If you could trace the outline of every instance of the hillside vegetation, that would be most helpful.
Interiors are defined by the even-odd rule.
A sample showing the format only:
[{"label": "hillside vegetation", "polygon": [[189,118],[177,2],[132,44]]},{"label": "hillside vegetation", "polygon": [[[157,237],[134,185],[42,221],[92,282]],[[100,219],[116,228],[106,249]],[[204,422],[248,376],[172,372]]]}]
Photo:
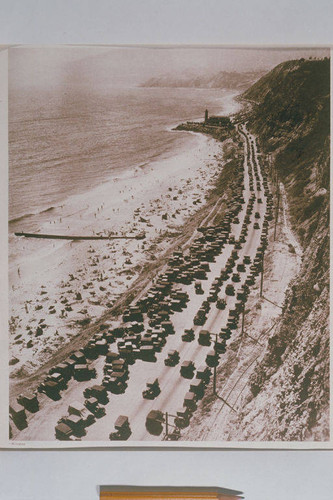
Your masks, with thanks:
[{"label": "hillside vegetation", "polygon": [[271,153],[273,175],[277,174],[286,188],[291,224],[303,249],[302,265],[298,277],[289,285],[280,322],[269,340],[265,355],[251,376],[250,385],[239,420],[240,426],[239,438],[277,440],[329,440],[329,231],[330,165],[330,60],[305,60],[301,59],[280,64],[251,87],[241,96],[252,104],[245,117],[251,131],[257,134],[261,148],[266,153]]}]

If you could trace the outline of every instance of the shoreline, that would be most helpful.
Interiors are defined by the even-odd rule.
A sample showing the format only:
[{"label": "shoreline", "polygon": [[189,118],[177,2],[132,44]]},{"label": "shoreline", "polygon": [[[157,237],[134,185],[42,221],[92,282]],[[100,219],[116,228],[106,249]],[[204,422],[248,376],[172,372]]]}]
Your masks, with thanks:
[{"label": "shoreline", "polygon": [[[90,195],[90,201],[99,199],[99,211],[86,208],[83,222],[79,218],[80,228],[94,227],[95,235],[102,231],[106,220],[112,219],[111,229],[136,234],[144,229],[146,234],[146,240],[123,242],[87,242],[50,242],[42,249],[38,249],[33,259],[21,260],[18,270],[15,264],[10,267],[11,322],[10,349],[11,361],[20,360],[11,366],[14,379],[21,379],[35,372],[56,353],[59,347],[68,342],[79,333],[82,324],[93,323],[110,310],[125,291],[131,287],[146,264],[156,259],[156,254],[170,244],[183,225],[205,203],[205,197],[212,187],[221,167],[220,143],[211,138],[195,134],[196,154],[191,150],[175,157],[173,161],[165,160],[169,169],[163,169],[163,160],[159,168],[149,167],[141,180],[141,185],[135,189],[129,183],[129,178],[113,182],[119,194],[111,203],[106,200],[101,203],[101,190],[106,196],[109,186],[96,189]],[[44,224],[49,231],[64,230],[64,224],[59,221],[55,224]],[[29,247],[28,240],[22,238]],[[193,167],[195,158],[198,163]],[[155,248],[157,239],[159,248]]]}]

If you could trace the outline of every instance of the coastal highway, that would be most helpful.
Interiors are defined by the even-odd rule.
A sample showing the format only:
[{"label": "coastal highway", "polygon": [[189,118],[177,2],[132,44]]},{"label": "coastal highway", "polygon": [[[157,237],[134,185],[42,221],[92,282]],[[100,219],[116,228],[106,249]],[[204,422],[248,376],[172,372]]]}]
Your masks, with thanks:
[{"label": "coastal highway", "polygon": [[[106,415],[87,428],[86,435],[82,437],[82,441],[97,442],[103,441],[108,442],[110,432],[114,431],[114,423],[119,415],[126,415],[129,419],[132,433],[128,441],[160,441],[164,435],[154,436],[147,431],[145,425],[146,416],[152,408],[174,415],[183,406],[184,396],[189,391],[191,380],[184,378],[180,375],[180,367],[184,360],[192,360],[196,368],[205,363],[206,354],[212,349],[213,344],[209,347],[198,345],[199,330],[204,329],[216,334],[226,325],[229,311],[234,308],[236,300],[235,296],[225,296],[225,288],[228,283],[232,283],[230,277],[223,285],[218,295],[227,299],[226,309],[222,311],[216,308],[216,303],[211,303],[211,308],[204,326],[193,326],[193,319],[202,303],[207,298],[212,283],[226,263],[235,245],[227,243],[211,265],[207,274],[208,279],[202,281],[203,295],[195,295],[194,285],[180,285],[189,295],[190,299],[185,309],[172,315],[171,319],[176,333],[168,336],[165,345],[160,353],[156,353],[157,362],[146,362],[139,360],[129,367],[129,375],[128,386],[124,394],[109,394],[109,402],[105,405]],[[240,126],[239,131],[244,139],[244,189],[243,194],[245,202],[238,216],[239,222],[232,224],[231,234],[238,240],[250,197],[254,193],[256,197],[248,226],[248,233],[246,240],[238,251],[239,258],[236,263],[242,262],[244,255],[249,256],[253,260],[260,245],[260,240],[267,203],[262,184],[263,179],[260,171],[255,140],[246,130],[244,126]],[[75,401],[83,404],[84,400],[83,392],[85,388],[102,381],[103,375],[104,357],[101,356],[91,364],[97,369],[97,379],[86,382],[69,381],[68,389],[62,392],[62,398],[58,401],[53,401],[44,395],[40,395],[40,410],[29,417],[29,425],[18,434],[17,438],[21,441],[55,441],[54,430],[58,420],[68,414],[68,406]],[[142,391],[146,389],[146,381],[153,378],[158,378],[161,390],[160,394],[152,401],[142,398]],[[180,362],[174,367],[165,366],[164,361],[167,356],[168,351],[173,349],[179,350]],[[182,341],[181,336],[185,328],[194,328],[195,338],[191,343]],[[240,273],[240,282],[234,284],[236,291],[244,283],[247,273]],[[261,191],[257,190],[257,183],[255,179],[255,166],[257,166]],[[250,189],[250,173],[254,178],[253,187],[254,191]],[[212,392],[212,382],[205,389]],[[256,221],[259,225],[259,229],[253,228]],[[256,211],[260,214],[260,218],[255,218]],[[232,335],[239,333],[239,327]],[[223,362],[223,353],[219,359]],[[263,202],[258,202],[259,197]],[[170,423],[174,422],[170,417]]]}]

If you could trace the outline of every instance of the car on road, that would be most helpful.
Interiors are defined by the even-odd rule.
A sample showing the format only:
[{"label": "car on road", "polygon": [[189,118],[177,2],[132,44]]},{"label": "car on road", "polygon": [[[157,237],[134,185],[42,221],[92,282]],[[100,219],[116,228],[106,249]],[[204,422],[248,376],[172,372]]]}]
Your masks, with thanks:
[{"label": "car on road", "polygon": [[194,362],[190,360],[189,361],[187,360],[182,363],[180,370],[180,374],[185,378],[193,378],[195,367]]},{"label": "car on road", "polygon": [[26,392],[26,393],[19,395],[17,399],[17,402],[23,406],[24,408],[33,413],[37,412],[39,409],[39,404],[37,396],[38,395],[34,392]]},{"label": "car on road", "polygon": [[165,421],[164,413],[158,410],[151,410],[148,414],[146,418],[146,423],[145,423],[147,431],[151,434],[154,435],[158,436],[162,433],[163,429],[163,425]]},{"label": "car on road", "polygon": [[226,304],[227,304],[225,299],[223,298],[218,298],[216,304],[217,309],[222,310],[224,310],[226,306]]},{"label": "car on road", "polygon": [[238,249],[234,249],[233,251],[232,249],[231,257],[233,260],[237,260],[239,257],[237,250]]},{"label": "car on road", "polygon": [[43,393],[44,393],[49,397],[52,399],[57,400],[61,398],[60,393],[62,387],[59,386],[58,382],[51,380],[46,380],[40,384],[38,388],[38,392]]},{"label": "car on road", "polygon": [[148,399],[154,399],[159,395],[161,391],[159,383],[158,378],[146,382],[147,389],[142,392],[143,398]]},{"label": "car on road", "polygon": [[77,415],[67,415],[67,416],[60,418],[58,422],[58,425],[63,424],[67,425],[72,430],[73,434],[77,437],[81,437],[86,434],[85,433],[85,423],[81,416]]},{"label": "car on road", "polygon": [[204,290],[203,290],[201,281],[197,280],[195,283],[195,293],[198,294],[204,294]]},{"label": "car on road", "polygon": [[130,426],[128,417],[123,415],[120,415],[117,419],[114,425],[115,429],[115,431],[110,433],[109,438],[111,440],[120,440],[124,441],[128,439],[132,433]]},{"label": "car on road", "polygon": [[109,391],[115,394],[121,394],[125,392],[127,386],[124,378],[122,377],[123,373],[119,372],[120,373],[112,373],[110,376],[108,375],[103,378],[102,383],[106,388]]},{"label": "car on road", "polygon": [[251,263],[251,259],[249,255],[245,255],[243,259],[243,263],[246,265],[250,264]]},{"label": "car on road", "polygon": [[199,333],[198,343],[203,346],[209,346],[211,343],[211,335],[209,331],[207,330],[201,330]]},{"label": "car on road", "polygon": [[96,370],[95,368],[91,368],[88,364],[76,364],[74,367],[74,379],[78,381],[84,381],[89,380],[93,378],[96,378],[97,374]]},{"label": "car on road", "polygon": [[89,412],[87,408],[79,402],[75,401],[69,405],[68,408],[68,414],[70,415],[74,415],[78,416],[82,418],[82,422],[84,427],[91,425],[95,422],[95,416],[90,412]]},{"label": "car on road", "polygon": [[80,351],[78,351],[70,355],[70,359],[74,360],[76,364],[86,364],[87,362],[85,355]]},{"label": "car on road", "polygon": [[235,289],[233,285],[232,284],[228,284],[226,287],[225,291],[226,295],[231,296],[235,295]]},{"label": "car on road", "polygon": [[245,264],[243,263],[241,263],[237,265],[236,269],[238,273],[241,272],[245,272]]},{"label": "car on road", "polygon": [[191,411],[195,411],[197,408],[197,395],[190,391],[186,393],[184,399],[184,407],[188,408]]},{"label": "car on road", "polygon": [[232,277],[231,278],[232,281],[235,282],[240,282],[240,277],[239,273],[233,273]]},{"label": "car on road", "polygon": [[209,351],[206,357],[206,363],[210,368],[215,367],[218,365],[219,361],[219,357],[218,353],[216,353],[215,349]]},{"label": "car on road", "polygon": [[141,345],[140,348],[140,356],[143,361],[157,362],[155,361],[158,359],[156,359],[154,347],[151,345]]},{"label": "car on road", "polygon": [[218,295],[218,291],[216,290],[211,290],[207,298],[207,301],[210,302],[216,302]]},{"label": "car on road", "polygon": [[176,412],[176,416],[174,420],[174,424],[179,428],[182,429],[188,427],[188,426],[190,422],[190,418],[192,414],[188,407],[183,406],[183,407],[177,410]]},{"label": "car on road", "polygon": [[85,398],[90,398],[92,397],[96,398],[98,402],[103,404],[107,404],[109,400],[107,395],[107,391],[104,385],[93,385],[93,386],[86,388],[83,394]]},{"label": "car on road", "polygon": [[195,317],[193,321],[194,325],[203,326],[207,319],[206,312],[205,310],[199,309],[199,310]]},{"label": "car on road", "polygon": [[179,352],[176,350],[172,350],[168,352],[168,357],[164,360],[164,364],[167,366],[176,366],[179,362]]},{"label": "car on road", "polygon": [[190,388],[190,392],[194,393],[198,399],[201,399],[203,397],[205,388],[205,383],[203,379],[201,378],[195,378],[195,379],[191,381]]},{"label": "car on road", "polygon": [[186,342],[190,342],[194,340],[195,336],[194,335],[194,330],[192,329],[186,329],[185,328],[184,333],[182,336],[182,340]]},{"label": "car on road", "polygon": [[223,340],[217,340],[214,345],[214,349],[217,354],[221,354],[225,353],[226,349],[226,343],[225,339],[221,339]]},{"label": "car on road", "polygon": [[201,365],[198,369],[196,373],[196,378],[201,379],[203,380],[206,385],[209,381],[211,376],[211,371],[209,367],[205,364],[206,365]]},{"label": "car on road", "polygon": [[9,413],[11,418],[15,424],[19,429],[24,428],[27,426],[27,417],[25,409],[22,405],[17,402],[11,402],[9,406]]},{"label": "car on road", "polygon": [[73,440],[73,432],[71,428],[66,424],[64,423],[59,423],[55,428],[55,436],[57,440]]},{"label": "car on road", "polygon": [[89,397],[91,398],[87,398],[84,402],[85,407],[97,418],[100,418],[106,414],[105,408],[99,404],[97,398],[93,397]]}]

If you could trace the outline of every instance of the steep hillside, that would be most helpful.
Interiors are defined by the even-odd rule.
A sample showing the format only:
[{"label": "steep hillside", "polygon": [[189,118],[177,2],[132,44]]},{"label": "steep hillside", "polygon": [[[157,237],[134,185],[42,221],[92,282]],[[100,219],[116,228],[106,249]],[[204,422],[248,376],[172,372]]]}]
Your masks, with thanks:
[{"label": "steep hillside", "polygon": [[251,101],[251,109],[247,114],[248,126],[258,136],[262,151],[271,154],[273,175],[277,174],[286,189],[292,226],[303,248],[303,258],[300,272],[288,289],[281,318],[277,327],[269,340],[265,354],[252,375],[239,420],[241,428],[237,438],[256,439],[300,440],[324,440],[329,438],[329,210],[330,172],[330,60],[301,60],[282,63],[261,79],[242,95],[244,99]]}]

